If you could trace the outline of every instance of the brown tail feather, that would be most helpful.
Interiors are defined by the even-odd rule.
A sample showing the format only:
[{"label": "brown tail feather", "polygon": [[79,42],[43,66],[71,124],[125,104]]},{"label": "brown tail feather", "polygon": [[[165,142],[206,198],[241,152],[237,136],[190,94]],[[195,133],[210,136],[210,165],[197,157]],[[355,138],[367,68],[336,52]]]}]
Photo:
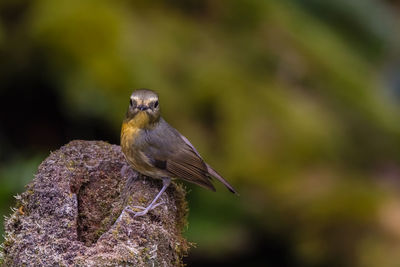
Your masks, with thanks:
[{"label": "brown tail feather", "polygon": [[[229,191],[237,195],[239,195],[235,189],[220,175],[210,166],[205,162],[204,163],[206,164],[209,174],[217,179],[227,187]],[[196,149],[184,135],[179,134],[180,136],[189,147],[191,147],[195,154],[201,159],[201,157],[197,150]]]},{"label": "brown tail feather", "polygon": [[229,191],[237,195],[239,195],[235,189],[219,174],[209,165],[206,162],[206,164],[209,174],[217,179],[226,186]]}]

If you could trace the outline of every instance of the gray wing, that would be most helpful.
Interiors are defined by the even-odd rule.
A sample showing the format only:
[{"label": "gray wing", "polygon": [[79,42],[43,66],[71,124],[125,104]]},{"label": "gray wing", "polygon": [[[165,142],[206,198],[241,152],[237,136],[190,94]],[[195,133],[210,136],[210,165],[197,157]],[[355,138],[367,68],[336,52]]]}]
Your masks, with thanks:
[{"label": "gray wing", "polygon": [[209,165],[205,162],[203,160],[198,152],[186,137],[181,134],[161,118],[159,126],[155,129],[147,133],[145,150],[143,151],[153,164],[153,166],[166,171],[172,176],[181,178],[190,182],[197,184],[213,191],[215,191],[215,189],[211,182],[211,175],[217,179],[227,187],[227,189],[233,193],[238,194],[236,190],[219,174]]},{"label": "gray wing", "polygon": [[207,165],[202,159],[193,146],[187,144],[178,132],[162,119],[161,118],[159,124],[155,129],[147,131],[144,138],[141,142],[146,144],[141,146],[142,152],[146,155],[154,167],[164,170],[168,176],[177,177],[196,184],[211,190],[216,191],[210,180],[211,179]]}]

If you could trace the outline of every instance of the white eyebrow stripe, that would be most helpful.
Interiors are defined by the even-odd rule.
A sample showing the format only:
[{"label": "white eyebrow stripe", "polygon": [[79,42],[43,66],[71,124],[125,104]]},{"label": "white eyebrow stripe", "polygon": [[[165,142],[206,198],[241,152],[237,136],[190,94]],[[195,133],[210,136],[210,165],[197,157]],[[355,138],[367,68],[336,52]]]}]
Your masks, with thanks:
[{"label": "white eyebrow stripe", "polygon": [[144,99],[140,97],[135,96],[131,96],[131,99],[134,100],[150,101],[155,101],[159,99],[155,97],[153,97]]}]

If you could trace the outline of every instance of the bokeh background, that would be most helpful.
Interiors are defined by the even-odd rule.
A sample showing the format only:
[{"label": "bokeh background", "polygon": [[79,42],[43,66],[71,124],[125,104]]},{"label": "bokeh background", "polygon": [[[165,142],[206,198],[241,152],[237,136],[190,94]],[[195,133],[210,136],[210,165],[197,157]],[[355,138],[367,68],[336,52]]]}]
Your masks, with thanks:
[{"label": "bokeh background", "polygon": [[48,154],[73,139],[103,140],[118,144],[121,121],[127,108],[129,95],[134,88],[150,88],[159,91],[163,116],[190,139],[204,157],[238,189],[240,197],[233,196],[218,184],[216,194],[188,184],[190,208],[189,223],[185,235],[196,245],[185,262],[190,266],[400,266],[400,19],[400,4],[394,0],[343,0],[329,1],[307,0],[239,0],[223,1],[205,0],[152,1],[60,0],[0,0],[0,213],[7,216],[14,202],[13,195],[23,191],[26,184],[32,179],[38,165]]}]

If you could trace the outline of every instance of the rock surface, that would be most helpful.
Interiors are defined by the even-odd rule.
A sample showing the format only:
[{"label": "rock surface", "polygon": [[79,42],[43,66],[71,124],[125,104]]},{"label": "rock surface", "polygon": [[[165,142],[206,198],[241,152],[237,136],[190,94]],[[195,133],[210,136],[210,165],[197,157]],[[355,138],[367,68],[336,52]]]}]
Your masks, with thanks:
[{"label": "rock surface", "polygon": [[[188,242],[180,235],[186,223],[187,205],[185,199],[185,190],[174,182],[161,197],[162,204],[144,216],[134,218],[122,209],[127,206],[146,206],[161,188],[162,181],[140,176],[127,165],[119,146],[99,141],[73,141],[51,154],[39,167],[37,174],[24,193],[17,197],[17,205],[12,215],[6,219],[5,226],[6,236],[3,245],[3,257],[2,262],[4,266],[115,266],[119,265],[150,266],[181,266],[183,258],[188,250]],[[116,221],[122,211],[122,218]]]}]

